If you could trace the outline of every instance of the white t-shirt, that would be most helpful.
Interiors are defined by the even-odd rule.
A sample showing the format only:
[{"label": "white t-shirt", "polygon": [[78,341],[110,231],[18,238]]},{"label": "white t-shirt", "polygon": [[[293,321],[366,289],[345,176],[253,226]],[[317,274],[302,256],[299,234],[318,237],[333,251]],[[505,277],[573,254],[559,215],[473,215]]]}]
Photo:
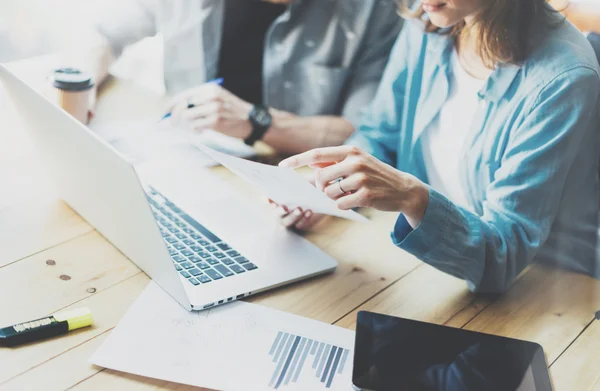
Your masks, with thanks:
[{"label": "white t-shirt", "polygon": [[454,49],[451,60],[450,71],[449,92],[448,97],[440,112],[432,122],[425,130],[422,136],[421,143],[425,166],[430,186],[458,205],[466,208],[471,209],[464,189],[461,182],[459,168],[461,158],[460,153],[464,144],[479,103],[478,93],[482,88],[485,82],[470,75],[465,71],[459,61],[458,54]]}]

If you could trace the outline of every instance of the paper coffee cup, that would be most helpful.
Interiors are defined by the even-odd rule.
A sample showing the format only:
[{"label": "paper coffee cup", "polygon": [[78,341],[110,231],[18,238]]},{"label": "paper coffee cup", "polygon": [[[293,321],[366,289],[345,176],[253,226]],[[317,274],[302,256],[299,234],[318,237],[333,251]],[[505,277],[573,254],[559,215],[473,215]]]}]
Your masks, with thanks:
[{"label": "paper coffee cup", "polygon": [[50,80],[49,98],[66,111],[81,122],[87,124],[94,84],[92,78],[89,74],[73,68],[61,68],[53,71],[50,76]]}]

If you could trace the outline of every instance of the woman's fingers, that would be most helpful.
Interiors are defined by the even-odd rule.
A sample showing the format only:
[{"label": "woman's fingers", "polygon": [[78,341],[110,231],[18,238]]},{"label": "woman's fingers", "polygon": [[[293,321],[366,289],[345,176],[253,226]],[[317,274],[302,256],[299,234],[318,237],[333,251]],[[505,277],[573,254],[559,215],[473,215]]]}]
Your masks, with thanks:
[{"label": "woman's fingers", "polygon": [[322,219],[325,216],[315,214],[310,210],[303,211],[301,208],[297,208],[290,212],[288,207],[278,204],[271,199],[267,199],[269,203],[273,207],[278,218],[283,226],[289,229],[295,229],[301,231],[305,231],[309,229]]},{"label": "woman's fingers", "polygon": [[336,200],[346,194],[355,192],[361,188],[366,184],[368,178],[366,174],[362,173],[356,173],[349,176],[338,181],[332,182],[328,185],[327,185],[323,191],[329,198]]},{"label": "woman's fingers", "polygon": [[277,217],[281,219],[288,215],[290,212],[286,206],[277,206],[276,211]]},{"label": "woman's fingers", "polygon": [[272,206],[278,218],[282,218],[288,214],[289,214],[289,210],[287,206],[277,204],[276,202],[269,198],[267,198],[268,203]]},{"label": "woman's fingers", "polygon": [[304,216],[304,213],[301,208],[297,208],[290,213],[281,217],[281,223],[284,227],[289,228],[293,227],[294,226],[299,222],[301,221]]},{"label": "woman's fingers", "polygon": [[336,162],[327,162],[323,163],[317,163],[309,165],[309,167],[314,168],[323,168],[328,167],[332,165],[336,164]]},{"label": "woman's fingers", "polygon": [[322,219],[323,215],[314,214],[311,210],[307,210],[303,211],[300,207],[295,209],[290,212],[289,208],[286,206],[277,204],[274,200],[267,198],[268,202],[273,208],[282,225],[289,229],[295,229],[299,231],[305,231],[309,229]]},{"label": "woman's fingers", "polygon": [[350,209],[363,206],[362,201],[364,197],[364,190],[360,190],[353,193],[347,193],[343,196],[337,199],[336,203],[339,209],[344,210],[350,210]]},{"label": "woman's fingers", "polygon": [[316,187],[323,191],[326,187],[332,184],[340,178],[343,178],[351,175],[353,166],[350,162],[346,161],[342,161],[342,162],[328,166],[328,167],[316,170],[315,173],[315,179]]},{"label": "woman's fingers", "polygon": [[349,154],[353,153],[356,149],[355,147],[347,146],[339,146],[335,147],[317,148],[285,159],[279,163],[279,166],[284,167],[295,168],[305,166],[314,165],[320,163],[330,163],[343,161]]},{"label": "woman's fingers", "polygon": [[331,183],[323,189],[323,192],[331,199],[336,200],[341,197],[345,194],[351,191],[346,189],[341,183],[343,181],[339,180],[341,181],[335,181]]},{"label": "woman's fingers", "polygon": [[305,211],[299,221],[295,224],[294,228],[298,230],[306,230],[310,226],[310,222],[312,215],[313,217],[312,211]]},{"label": "woman's fingers", "polygon": [[323,218],[323,215],[317,215],[312,212],[313,211],[308,210],[303,213],[304,214],[303,218],[297,223],[296,222],[295,228],[300,231],[305,231],[311,228],[312,227]]}]

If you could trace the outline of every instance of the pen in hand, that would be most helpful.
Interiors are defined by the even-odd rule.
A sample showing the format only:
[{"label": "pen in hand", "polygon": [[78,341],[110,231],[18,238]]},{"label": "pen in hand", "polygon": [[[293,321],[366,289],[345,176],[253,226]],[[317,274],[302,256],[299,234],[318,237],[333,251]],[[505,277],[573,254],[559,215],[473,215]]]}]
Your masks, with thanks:
[{"label": "pen in hand", "polygon": [[[220,85],[222,85],[224,80],[223,78],[218,78],[209,81],[206,83],[212,83]],[[171,112],[167,112],[161,119],[161,121],[171,117],[172,113]],[[192,103],[188,103],[187,108],[189,109],[194,107],[196,106]]]}]

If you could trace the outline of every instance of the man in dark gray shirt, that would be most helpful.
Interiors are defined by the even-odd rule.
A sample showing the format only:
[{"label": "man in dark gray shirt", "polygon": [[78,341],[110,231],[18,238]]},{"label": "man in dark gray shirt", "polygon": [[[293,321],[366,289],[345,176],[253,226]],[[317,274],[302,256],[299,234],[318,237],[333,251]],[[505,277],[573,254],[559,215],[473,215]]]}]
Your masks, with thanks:
[{"label": "man in dark gray shirt", "polygon": [[[342,144],[354,131],[361,111],[372,99],[394,42],[401,27],[401,20],[396,13],[395,3],[391,0],[270,0],[270,5],[257,0],[137,0],[118,12],[113,11],[99,22],[98,30],[113,57],[118,56],[124,47],[145,37],[161,32],[164,43],[164,77],[168,93],[177,93],[170,108],[173,112],[173,120],[198,130],[210,128],[245,140],[250,144],[261,139],[282,153],[295,153],[318,147]],[[223,85],[207,82],[220,77],[224,78]]]}]

